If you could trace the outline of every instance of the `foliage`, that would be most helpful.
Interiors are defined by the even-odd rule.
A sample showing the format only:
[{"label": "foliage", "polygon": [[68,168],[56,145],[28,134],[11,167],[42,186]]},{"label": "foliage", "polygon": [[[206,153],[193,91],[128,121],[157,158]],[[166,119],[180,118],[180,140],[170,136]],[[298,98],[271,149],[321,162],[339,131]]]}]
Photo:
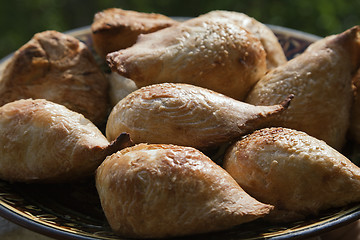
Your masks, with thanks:
[{"label": "foliage", "polygon": [[281,0],[200,0],[196,1],[192,0],[158,0],[154,1],[142,0],[133,0],[129,1],[123,0],[33,0],[29,1],[21,0],[12,0],[10,1],[0,0],[0,27],[1,31],[0,46],[0,57],[7,55],[18,48],[25,43],[37,32],[51,29],[59,31],[64,31],[91,24],[95,13],[107,8],[114,7],[144,12],[155,12],[164,14],[170,16],[197,16],[212,10],[219,9],[237,11],[245,13],[264,23],[283,26],[303,31],[322,36],[338,33],[357,24],[360,24],[360,17],[358,13],[360,9],[360,0],[345,1],[343,0],[318,0],[314,1],[304,0],[287,1]]}]

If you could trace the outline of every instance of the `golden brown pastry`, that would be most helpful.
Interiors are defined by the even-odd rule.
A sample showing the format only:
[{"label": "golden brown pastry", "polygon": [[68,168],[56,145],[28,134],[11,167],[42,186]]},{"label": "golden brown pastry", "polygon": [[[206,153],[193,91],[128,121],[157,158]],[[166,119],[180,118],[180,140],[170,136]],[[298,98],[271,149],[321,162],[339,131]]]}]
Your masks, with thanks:
[{"label": "golden brown pastry", "polygon": [[193,84],[213,90],[242,101],[250,89],[266,72],[266,54],[260,40],[252,34],[228,19],[224,18],[199,17],[186,21],[174,26],[149,34],[141,35],[132,47],[108,54],[107,61],[112,70],[125,77],[132,79],[138,87],[159,83],[169,82]]},{"label": "golden brown pastry", "polygon": [[137,38],[140,34],[145,34],[157,31],[164,28],[177,24],[178,22],[164,15],[152,13],[144,13],[116,8],[111,8],[102,11],[95,14],[93,22],[91,26],[93,45],[96,51],[101,57],[105,58],[106,54],[132,46],[136,42]]},{"label": "golden brown pastry", "polygon": [[229,19],[234,22],[234,24],[238,25],[244,28],[256,36],[261,42],[263,46],[266,53],[267,67],[269,70],[287,62],[285,54],[277,38],[270,28],[264,24],[249,16],[243,13],[236,12],[232,11],[216,10],[200,16],[202,17],[223,18]]},{"label": "golden brown pastry", "polygon": [[125,237],[157,238],[177,236],[223,230],[242,223],[248,222],[268,214],[273,206],[260,203],[243,191],[230,175],[198,150],[188,147],[183,147],[172,145],[151,145],[141,144],[133,147],[124,149],[106,158],[96,172],[96,185],[104,212],[109,223],[114,232]]},{"label": "golden brown pastry", "polygon": [[349,117],[352,98],[352,88],[351,83],[354,72],[359,68],[359,27],[355,27],[337,35],[322,39],[312,45],[302,54],[296,57],[290,61],[274,69],[268,73],[256,84],[247,97],[246,102],[256,105],[271,105],[282,99],[290,93],[294,94],[295,98],[292,102],[288,110],[282,114],[272,122],[271,126],[280,126],[300,130],[305,132],[312,136],[325,141],[331,146],[337,149],[341,149],[345,141],[345,137],[349,124]]},{"label": "golden brown pastry", "polygon": [[292,220],[319,213],[319,211],[335,207],[345,206],[350,203],[360,201],[360,169],[343,155],[329,146],[324,142],[299,131],[283,128],[267,128],[256,131],[237,142],[229,149],[224,159],[224,167],[234,178],[245,191],[260,201],[274,205],[273,220],[282,221]]},{"label": "golden brown pastry", "polygon": [[53,103],[49,101],[41,99],[34,100],[29,99],[11,102],[0,107],[0,178],[4,180],[15,182],[63,182],[81,178],[92,175],[105,157],[131,144],[127,135],[121,135],[117,140],[110,144],[105,137],[92,122],[88,120],[82,115],[72,111],[61,105]]},{"label": "golden brown pastry", "polygon": [[54,31],[46,31],[34,35],[32,39],[18,50],[17,50],[4,71],[0,84],[0,106],[15,100],[31,98],[38,99],[44,99],[61,104],[74,111],[81,113],[87,118],[97,124],[103,123],[106,119],[108,112],[108,83],[106,78],[97,65],[91,53],[85,44],[71,36]]},{"label": "golden brown pastry", "polygon": [[238,101],[226,96],[204,88],[186,84],[163,83],[144,87],[130,94],[119,102],[113,109],[109,116],[106,128],[106,135],[109,140],[115,139],[120,133],[125,132],[129,133],[134,143],[168,143],[199,148],[206,148],[212,146],[216,146],[234,139],[261,127],[274,117],[287,108],[291,98],[285,100],[282,104],[264,107],[260,106],[255,106]]}]

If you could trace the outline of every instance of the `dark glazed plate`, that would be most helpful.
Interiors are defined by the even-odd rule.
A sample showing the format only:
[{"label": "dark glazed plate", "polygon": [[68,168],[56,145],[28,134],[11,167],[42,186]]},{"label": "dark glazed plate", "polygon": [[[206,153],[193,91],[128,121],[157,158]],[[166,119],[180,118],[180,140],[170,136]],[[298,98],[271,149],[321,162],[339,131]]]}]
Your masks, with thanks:
[{"label": "dark glazed plate", "polygon": [[[0,180],[0,215],[9,220],[26,228],[57,239],[125,239],[113,234],[103,214],[93,179],[89,179],[86,181],[69,184],[46,185],[32,184],[13,184]],[[253,239],[299,239],[312,236],[341,226],[354,221],[360,218],[360,204],[355,204],[323,212],[319,216],[301,221],[284,224],[270,224],[260,220],[244,224],[226,231],[180,238],[183,239],[222,239],[246,240]],[[289,60],[302,51],[312,42],[316,41],[319,37],[301,32],[277,26],[269,26],[276,34]],[[91,36],[89,27],[72,30],[68,33],[78,38],[92,48]],[[0,70],[4,67],[7,57],[0,62]],[[350,146],[349,157],[355,155],[350,150],[355,149]]]}]

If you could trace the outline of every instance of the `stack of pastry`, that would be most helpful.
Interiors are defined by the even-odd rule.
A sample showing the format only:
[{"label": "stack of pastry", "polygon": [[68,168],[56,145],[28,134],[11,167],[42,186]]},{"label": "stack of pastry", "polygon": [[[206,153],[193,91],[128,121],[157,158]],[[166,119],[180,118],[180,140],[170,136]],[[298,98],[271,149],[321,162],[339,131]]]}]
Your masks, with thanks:
[{"label": "stack of pastry", "polygon": [[[360,62],[359,27],[354,27],[342,33],[322,39],[314,43],[303,53],[288,61],[275,35],[267,26],[242,13],[223,11],[214,11],[180,23],[165,16],[117,9],[108,9],[96,14],[91,28],[94,47],[97,53],[110,67],[112,74],[102,72],[88,48],[77,39],[54,31],[41,32],[16,52],[2,75],[1,86],[0,126],[5,130],[0,133],[1,150],[0,177],[8,181],[37,182],[62,182],[95,175],[96,186],[106,218],[114,232],[125,237],[156,238],[177,236],[225,230],[240,224],[261,218],[268,221],[292,221],[315,215],[322,211],[360,201],[360,169],[341,153],[349,129],[358,129],[358,71]],[[217,163],[204,153],[220,147],[228,148]],[[357,134],[352,134],[353,140],[359,142]],[[106,126],[102,133],[99,129],[105,122]]]}]

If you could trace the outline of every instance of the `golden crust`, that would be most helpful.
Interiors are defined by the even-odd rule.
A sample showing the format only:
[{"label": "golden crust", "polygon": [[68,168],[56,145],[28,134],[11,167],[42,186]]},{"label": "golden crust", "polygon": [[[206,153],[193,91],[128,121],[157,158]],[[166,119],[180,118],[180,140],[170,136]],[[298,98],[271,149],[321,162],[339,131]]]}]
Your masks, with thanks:
[{"label": "golden crust", "polygon": [[168,143],[199,148],[206,148],[212,146],[217,146],[222,143],[230,141],[263,126],[273,117],[275,117],[285,110],[290,100],[286,101],[281,105],[267,106],[255,106],[241,102],[226,96],[207,89],[187,84],[176,83],[163,83],[144,87],[131,93],[117,104],[113,109],[109,116],[106,128],[106,135],[109,140],[115,139],[120,133],[125,132],[129,133],[134,143]]},{"label": "golden crust", "polygon": [[152,13],[144,13],[116,8],[111,8],[102,11],[95,14],[93,22],[91,26],[93,45],[96,51],[101,57],[105,58],[106,54],[132,46],[136,42],[137,38],[140,34],[145,34],[157,31],[164,28],[177,24],[178,22],[164,15]]},{"label": "golden crust", "polygon": [[46,31],[34,35],[32,39],[18,50],[17,50],[4,71],[0,84],[0,106],[15,100],[31,98],[38,99],[46,99],[63,105],[74,111],[81,113],[87,118],[97,124],[104,122],[108,113],[108,83],[106,78],[97,65],[91,53],[86,46],[78,40],[70,36],[54,31]]},{"label": "golden crust", "polygon": [[30,99],[20,100],[6,104],[0,108],[0,178],[8,181],[27,182],[63,182],[81,178],[94,174],[95,170],[105,158],[109,154],[120,149],[112,150],[111,146],[107,140],[94,124],[88,120],[82,115],[72,111],[61,105],[57,104],[41,99],[34,100]]},{"label": "golden crust", "polygon": [[352,100],[352,77],[355,71],[359,66],[359,45],[358,36],[359,28],[355,27],[338,35],[326,38],[318,41],[309,47],[306,52],[267,73],[253,88],[245,101],[255,105],[271,105],[278,101],[289,94],[294,94],[295,97],[287,111],[274,120],[270,126],[280,126],[300,130],[305,132],[312,136],[325,141],[331,146],[337,149],[341,149],[345,142],[345,137],[349,124],[349,117]]},{"label": "golden crust", "polygon": [[259,202],[244,192],[229,174],[203,154],[196,149],[171,145],[150,145],[141,144],[122,150],[106,158],[96,172],[96,185],[104,212],[111,227],[117,234],[126,237],[152,238],[177,236],[223,230],[242,223],[251,221],[268,214],[272,207]]},{"label": "golden crust", "polygon": [[269,128],[256,131],[237,142],[229,149],[224,159],[224,168],[230,173],[243,189],[260,201],[274,205],[273,220],[286,221],[302,218],[309,215],[316,214],[320,211],[334,207],[344,206],[350,203],[360,201],[360,169],[344,156],[329,146],[325,142],[312,137],[303,132],[284,128]]},{"label": "golden crust", "polygon": [[224,18],[231,20],[235,24],[244,28],[256,36],[261,42],[263,46],[266,53],[267,67],[268,69],[272,69],[287,62],[285,54],[277,38],[270,28],[255,19],[248,16],[246,14],[232,11],[216,10],[200,16],[201,17]]},{"label": "golden crust", "polygon": [[140,36],[137,42],[131,47],[108,54],[107,60],[110,67],[121,75],[131,79],[140,87],[156,83],[171,82],[192,84],[210,89],[239,100],[243,100],[250,89],[266,72],[266,54],[260,41],[254,35],[225,18],[212,18],[200,17],[186,21],[174,26],[152,33]]}]

